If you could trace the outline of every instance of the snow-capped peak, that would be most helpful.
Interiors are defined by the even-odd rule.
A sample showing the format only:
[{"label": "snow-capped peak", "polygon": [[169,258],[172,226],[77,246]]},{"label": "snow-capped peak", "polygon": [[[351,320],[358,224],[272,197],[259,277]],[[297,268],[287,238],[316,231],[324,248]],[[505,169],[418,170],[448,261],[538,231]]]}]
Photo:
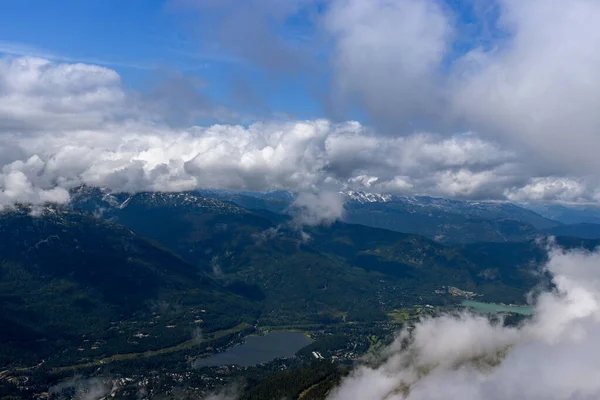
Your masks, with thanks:
[{"label": "snow-capped peak", "polygon": [[351,200],[361,203],[369,203],[384,202],[388,202],[392,200],[392,196],[385,194],[370,193],[359,191],[349,191],[341,193]]}]

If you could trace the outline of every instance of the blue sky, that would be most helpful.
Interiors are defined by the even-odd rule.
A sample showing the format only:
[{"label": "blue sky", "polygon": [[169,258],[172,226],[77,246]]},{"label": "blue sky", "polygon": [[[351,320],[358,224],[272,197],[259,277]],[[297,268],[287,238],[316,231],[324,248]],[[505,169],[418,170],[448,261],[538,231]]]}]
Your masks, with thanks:
[{"label": "blue sky", "polygon": [[[205,94],[236,109],[248,108],[248,112],[286,113],[307,117],[317,116],[323,113],[301,77],[276,78],[268,71],[264,71],[223,50],[215,38],[206,36],[200,25],[213,23],[198,13],[164,0],[64,0],[51,2],[44,0],[3,0],[0,6],[0,53],[16,55],[32,55],[72,62],[77,61],[104,65],[118,71],[126,85],[136,88],[142,88],[157,71],[172,73],[180,73],[201,78],[205,84],[202,89]],[[303,26],[306,22],[302,16],[290,22],[290,27]],[[261,92],[259,99],[255,92]]]},{"label": "blue sky", "polygon": [[[329,72],[325,64],[330,50],[315,29],[324,8],[319,0],[304,2],[297,0],[286,1],[188,0],[65,0],[51,2],[46,0],[3,0],[0,4],[0,53],[39,56],[59,61],[99,64],[115,69],[121,76],[126,86],[141,91],[157,77],[175,73],[202,80],[202,95],[244,116],[243,123],[256,119],[283,115],[299,118],[325,117],[365,121],[363,110],[355,104],[338,116],[329,106]],[[494,25],[493,1],[476,0],[443,0],[455,18],[459,36],[453,42],[452,51],[447,60],[448,67],[455,57],[480,44],[491,45],[498,31]],[[273,6],[281,8],[282,19],[273,21]],[[297,8],[289,5],[297,2],[305,6]],[[217,121],[207,120],[198,123],[211,123]],[[269,26],[263,33],[262,25]]]},{"label": "blue sky", "polygon": [[50,2],[39,0],[7,0],[2,2],[2,11],[0,15],[0,37],[6,42],[34,47],[52,54],[80,60],[104,62],[121,70],[145,68],[150,68],[159,63],[184,65],[187,60],[176,56],[178,50],[188,50],[180,29],[173,15],[165,11],[163,2],[154,0],[134,0],[130,1],[104,0],[79,1],[73,0]]}]

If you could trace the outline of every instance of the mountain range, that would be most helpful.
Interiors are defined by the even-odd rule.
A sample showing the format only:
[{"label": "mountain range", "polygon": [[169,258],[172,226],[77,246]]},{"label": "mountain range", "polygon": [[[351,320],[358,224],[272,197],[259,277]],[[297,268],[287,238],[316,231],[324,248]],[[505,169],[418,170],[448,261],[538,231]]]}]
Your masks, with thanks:
[{"label": "mountain range", "polygon": [[[446,244],[465,244],[481,242],[515,242],[533,239],[551,234],[600,239],[600,224],[595,225],[594,221],[600,222],[600,214],[594,214],[594,209],[560,206],[526,206],[506,202],[457,200],[426,196],[401,196],[353,191],[339,193],[344,202],[344,213],[341,219],[345,222],[407,233],[415,233]],[[295,198],[293,193],[277,191],[264,193],[214,190],[204,190],[198,194],[234,203],[251,210],[266,210],[276,213],[289,213]],[[538,214],[537,210],[561,210],[563,215],[578,215],[577,218],[564,218],[555,219],[548,217],[551,213]],[[587,215],[589,218],[586,226],[578,225]]]},{"label": "mountain range", "polygon": [[[205,197],[193,192],[116,194],[97,188],[82,187],[72,191],[72,202],[69,207],[49,206],[40,210],[23,206],[0,214],[0,251],[2,255],[0,274],[1,319],[5,328],[0,335],[5,363],[14,356],[15,349],[31,349],[21,355],[21,360],[50,355],[84,340],[107,343],[126,352],[162,347],[190,338],[197,327],[192,321],[202,320],[201,327],[206,333],[230,328],[244,323],[276,326],[346,320],[386,320],[389,310],[423,302],[443,304],[454,301],[450,295],[440,295],[435,292],[449,286],[480,293],[488,300],[518,302],[537,281],[528,271],[528,262],[539,255],[532,244],[520,253],[524,258],[518,263],[501,263],[502,257],[484,262],[486,252],[445,245],[416,234],[395,232],[341,221],[331,225],[298,228],[289,217],[266,209],[247,209],[234,202]],[[244,197],[271,204],[291,201],[284,196]],[[155,331],[153,340],[130,340],[136,334],[145,335]],[[157,316],[163,319],[160,330],[146,322]],[[397,204],[392,201],[372,204]]]},{"label": "mountain range", "polygon": [[573,204],[569,205],[565,204],[523,204],[523,206],[543,216],[560,222],[564,224],[570,224],[589,223],[600,224],[600,208],[596,205],[583,205]]},{"label": "mountain range", "polygon": [[[23,361],[32,358],[61,356],[60,349],[80,346],[83,341],[103,342],[105,347],[117,348],[121,351],[145,350],[190,338],[197,327],[189,324],[191,316],[202,319],[202,328],[208,332],[228,328],[242,322],[253,322],[259,309],[245,298],[229,291],[211,277],[163,246],[137,234],[127,227],[69,209],[49,207],[34,216],[27,207],[0,214],[0,298],[0,318],[3,328],[0,333],[0,365],[15,359]],[[162,316],[161,326],[176,325],[178,329],[170,329],[169,338],[152,339],[140,344],[131,345],[131,340],[154,316]],[[106,350],[98,349],[98,356]]]},{"label": "mountain range", "polygon": [[46,368],[66,368],[70,365],[95,365],[102,360],[152,352],[160,354],[194,345],[198,352],[207,352],[218,342],[257,329],[387,322],[397,310],[425,305],[452,306],[468,296],[491,302],[524,303],[527,292],[547,279],[536,268],[547,256],[538,239],[555,233],[558,245],[593,249],[598,245],[596,224],[569,225],[549,219],[516,205],[490,202],[466,202],[425,197],[380,196],[354,192],[346,194],[345,217],[337,222],[313,226],[300,225],[288,211],[295,197],[287,192],[253,193],[214,191],[169,193],[112,193],[102,188],[80,187],[71,191],[71,204],[36,207],[21,205],[0,213],[0,368],[30,367],[42,361]]}]

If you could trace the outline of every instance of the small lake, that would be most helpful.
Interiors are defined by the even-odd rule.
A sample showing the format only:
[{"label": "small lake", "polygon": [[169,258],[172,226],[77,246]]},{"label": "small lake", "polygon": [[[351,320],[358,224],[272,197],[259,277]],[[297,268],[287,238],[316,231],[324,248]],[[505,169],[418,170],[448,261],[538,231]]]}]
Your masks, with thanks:
[{"label": "small lake", "polygon": [[481,302],[469,300],[464,300],[461,304],[462,306],[470,308],[475,312],[484,313],[488,313],[509,312],[516,313],[524,315],[533,315],[533,308],[529,306],[512,306]]},{"label": "small lake", "polygon": [[233,347],[221,353],[215,354],[209,357],[196,360],[194,363],[194,368],[236,364],[242,366],[251,366],[270,361],[276,358],[294,356],[297,351],[311,343],[312,341],[302,333],[286,331],[273,331],[263,336],[247,336],[244,343]]}]

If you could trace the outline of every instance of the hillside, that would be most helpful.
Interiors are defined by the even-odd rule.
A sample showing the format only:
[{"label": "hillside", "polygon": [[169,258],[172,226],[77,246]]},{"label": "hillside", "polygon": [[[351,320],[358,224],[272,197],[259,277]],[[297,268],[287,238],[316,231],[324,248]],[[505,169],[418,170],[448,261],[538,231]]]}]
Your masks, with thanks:
[{"label": "hillside", "polygon": [[288,192],[243,192],[235,191],[213,190],[201,190],[197,192],[202,196],[213,198],[234,203],[249,210],[265,210],[276,213],[286,213],[294,199],[295,195]]},{"label": "hillside", "polygon": [[392,201],[388,202],[360,203],[346,203],[344,221],[351,223],[358,224],[401,232],[419,234],[443,243],[456,244],[461,244],[479,242],[501,242],[520,241],[533,239],[541,233],[533,226],[519,220],[506,218],[500,219],[487,219],[461,214],[438,210],[427,210],[419,206],[414,206]]},{"label": "hillside", "polygon": [[534,204],[524,204],[523,206],[543,216],[560,222],[566,224],[591,223],[600,224],[600,208],[594,205],[579,205],[575,204],[571,205],[561,204]]},{"label": "hillside", "polygon": [[[191,338],[195,327],[193,321],[202,309],[202,328],[208,332],[231,327],[243,321],[253,322],[255,315],[252,303],[224,289],[213,280],[176,255],[148,241],[127,228],[73,211],[51,207],[45,209],[41,216],[32,216],[28,208],[0,213],[0,318],[3,328],[0,332],[0,365],[10,362],[14,351],[20,351],[19,360],[23,361],[29,357],[51,356],[64,347],[82,346],[84,334],[87,350],[96,340],[121,351],[136,351],[166,345]],[[134,344],[131,338],[146,326],[147,333],[155,330],[157,337]],[[162,322],[152,327],[147,324],[155,317],[162,318]],[[173,329],[163,332],[165,325],[176,325]],[[165,337],[157,336],[162,331]]]},{"label": "hillside", "polygon": [[[444,286],[457,286],[465,290],[471,290],[483,295],[482,299],[504,302],[509,301],[522,302],[527,291],[538,282],[538,278],[531,275],[531,262],[536,255],[531,251],[522,254],[523,259],[518,262],[503,264],[495,274],[489,274],[489,260],[478,251],[468,251],[463,248],[443,245],[414,234],[405,234],[357,225],[338,223],[328,227],[318,227],[311,232],[316,246],[327,247],[329,251],[344,256],[347,262],[365,269],[400,278],[398,282],[403,285],[407,293],[412,293],[421,300],[425,298],[435,303],[441,299],[430,294]],[[504,274],[509,269],[521,278],[518,280],[507,280]],[[521,243],[503,243],[508,247]],[[534,242],[525,242],[530,246],[536,248]],[[412,288],[419,288],[417,292],[412,292]]]},{"label": "hillside", "polygon": [[389,203],[396,209],[402,209],[410,213],[430,214],[438,212],[462,215],[467,217],[485,219],[511,219],[518,220],[531,225],[538,229],[543,229],[561,225],[557,221],[547,218],[533,211],[515,204],[506,202],[462,200],[425,196],[406,196],[384,195],[351,191],[344,194],[350,203],[366,204],[383,203]]},{"label": "hillside", "polygon": [[552,235],[559,236],[568,236],[584,238],[591,239],[596,239],[600,238],[600,224],[594,223],[587,223],[583,222],[581,223],[571,224],[567,224],[559,226],[546,230],[546,232]]},{"label": "hillside", "polygon": [[[230,202],[188,193],[167,193],[113,194],[88,188],[75,196],[72,206],[80,210],[54,207],[33,210],[26,207],[0,214],[0,317],[3,328],[0,333],[0,393],[15,393],[11,379],[31,379],[33,392],[45,391],[44,383],[71,378],[75,372],[90,376],[132,376],[134,380],[123,382],[123,392],[138,393],[125,388],[147,383],[146,377],[158,377],[152,385],[161,393],[177,379],[189,379],[201,387],[222,381],[222,374],[232,377],[258,373],[269,376],[276,371],[285,379],[288,370],[300,393],[317,383],[294,377],[314,356],[305,352],[305,359],[284,359],[250,370],[232,368],[190,371],[189,367],[195,359],[221,352],[241,341],[246,334],[276,330],[299,329],[316,336],[315,348],[339,345],[333,337],[343,343],[340,355],[352,361],[390,336],[404,321],[460,303],[467,296],[490,302],[523,303],[529,290],[544,282],[545,275],[534,268],[544,260],[545,251],[536,241],[477,243],[458,247],[446,245],[419,235],[339,222],[330,225],[298,228],[289,217],[262,209],[252,211]],[[559,244],[569,247],[595,248],[599,241],[574,238],[557,238]],[[273,389],[253,382],[246,387],[258,396]],[[339,363],[325,373],[337,376]],[[19,391],[29,390],[27,384],[19,383]]]},{"label": "hillside", "polygon": [[[227,288],[250,299],[261,300],[263,324],[282,324],[334,320],[370,310],[370,319],[381,319],[387,310],[418,302],[442,303],[451,299],[435,293],[445,286],[455,286],[465,290],[480,291],[494,301],[522,301],[525,293],[533,284],[533,280],[522,280],[519,287],[508,287],[500,280],[482,275],[484,268],[464,256],[460,249],[445,246],[418,235],[400,233],[359,225],[340,222],[327,227],[306,228],[301,232],[286,223],[287,218],[261,210],[251,211],[227,202],[191,194],[150,194],[141,193],[127,198],[117,206],[105,210],[104,215],[166,246],[211,276]],[[509,219],[507,226],[515,222]]]},{"label": "hillside", "polygon": [[[357,224],[401,232],[419,234],[443,243],[454,244],[463,244],[479,242],[512,242],[528,240],[544,234],[543,230],[561,226],[560,222],[546,218],[530,210],[511,203],[501,202],[456,200],[424,196],[401,196],[351,191],[341,193],[345,200],[343,220],[348,223]],[[265,210],[277,213],[287,213],[294,198],[293,194],[285,192],[269,192],[265,193],[222,191],[201,191],[202,195],[234,203],[251,210]]]}]

